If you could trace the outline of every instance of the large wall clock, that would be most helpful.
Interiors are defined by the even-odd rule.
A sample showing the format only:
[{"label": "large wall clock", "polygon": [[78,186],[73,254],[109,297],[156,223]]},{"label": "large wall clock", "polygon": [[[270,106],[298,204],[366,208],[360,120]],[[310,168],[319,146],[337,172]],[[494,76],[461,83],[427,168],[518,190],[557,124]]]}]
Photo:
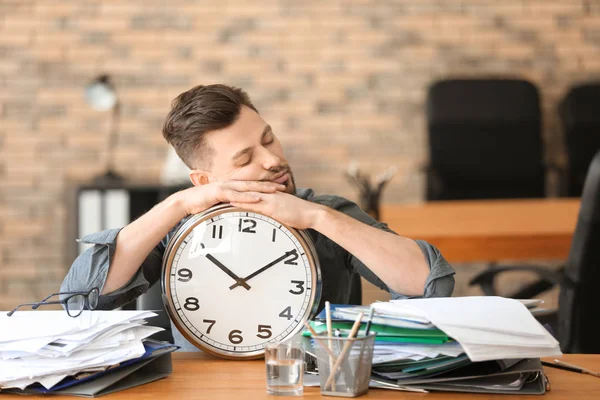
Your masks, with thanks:
[{"label": "large wall clock", "polygon": [[305,321],[313,316],[319,303],[321,288],[320,270],[317,255],[311,240],[306,232],[289,227],[265,215],[222,204],[193,216],[174,234],[167,247],[163,260],[161,283],[165,307],[175,326],[186,339],[202,350],[228,358],[241,359],[257,358],[263,355],[266,343],[285,340],[301,330]]}]

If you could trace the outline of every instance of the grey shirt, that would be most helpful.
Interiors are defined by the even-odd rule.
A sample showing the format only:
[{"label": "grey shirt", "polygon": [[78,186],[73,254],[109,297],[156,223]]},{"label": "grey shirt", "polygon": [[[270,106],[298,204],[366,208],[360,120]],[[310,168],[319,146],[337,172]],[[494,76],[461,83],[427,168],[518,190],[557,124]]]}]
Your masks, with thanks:
[{"label": "grey shirt", "polygon": [[[322,294],[319,310],[323,308],[324,302],[328,301],[334,304],[346,304],[350,301],[352,283],[357,273],[376,286],[391,293],[393,299],[408,297],[393,291],[358,259],[326,236],[310,228],[308,232],[315,246],[320,262],[322,277]],[[116,239],[120,229],[111,229],[85,236],[79,241],[94,245],[79,256],[72,265],[61,286],[61,291],[81,291],[96,287],[102,291],[116,246]],[[114,309],[135,299],[161,278],[162,258],[169,240],[180,226],[188,219],[186,218],[170,231],[167,235],[150,253],[130,281],[121,288],[110,293],[100,296],[98,309]],[[422,297],[446,297],[451,295],[454,287],[454,271],[436,247],[426,242],[416,240],[430,266],[430,273],[425,283]],[[296,195],[302,199],[327,206],[373,227],[394,233],[385,223],[378,222],[364,212],[354,203],[341,197],[328,195],[316,196],[311,189],[298,189]],[[195,347],[189,343],[173,328],[175,343],[181,346],[183,350],[194,351]]]}]

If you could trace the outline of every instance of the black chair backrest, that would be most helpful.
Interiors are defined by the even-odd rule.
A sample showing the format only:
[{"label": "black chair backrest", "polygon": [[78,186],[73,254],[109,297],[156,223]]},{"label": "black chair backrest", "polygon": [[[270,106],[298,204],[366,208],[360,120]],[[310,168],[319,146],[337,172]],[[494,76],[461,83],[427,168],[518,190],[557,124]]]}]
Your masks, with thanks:
[{"label": "black chair backrest", "polygon": [[431,86],[428,94],[427,109],[430,168],[434,173],[437,182],[428,182],[428,200],[481,199],[490,198],[532,198],[545,196],[545,177],[541,133],[541,118],[539,94],[537,88],[529,81],[502,79],[458,79],[439,81]]},{"label": "black chair backrest", "polygon": [[565,139],[568,164],[566,196],[581,196],[585,177],[594,154],[600,149],[600,82],[576,86],[571,89],[559,106],[559,112],[562,122]]},{"label": "black chair backrest", "polygon": [[559,296],[558,333],[562,351],[570,353],[600,353],[600,342],[599,338],[600,326],[600,158],[599,151],[594,157],[590,165],[583,190],[579,214],[570,252],[565,269],[565,275],[572,283],[572,287],[562,286]]}]

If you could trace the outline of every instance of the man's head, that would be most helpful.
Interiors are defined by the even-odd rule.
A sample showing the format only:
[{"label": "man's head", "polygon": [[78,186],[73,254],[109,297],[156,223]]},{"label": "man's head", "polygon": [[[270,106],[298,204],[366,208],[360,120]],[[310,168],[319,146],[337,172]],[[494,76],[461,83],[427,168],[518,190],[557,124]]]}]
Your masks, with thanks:
[{"label": "man's head", "polygon": [[273,180],[286,185],[286,192],[295,193],[295,185],[292,172],[283,153],[281,145],[269,126],[261,117],[248,96],[243,90],[223,85],[201,85],[181,94],[173,101],[171,110],[167,116],[163,129],[163,136],[174,148],[179,156],[191,170],[190,177],[195,186],[230,179],[237,180]]}]

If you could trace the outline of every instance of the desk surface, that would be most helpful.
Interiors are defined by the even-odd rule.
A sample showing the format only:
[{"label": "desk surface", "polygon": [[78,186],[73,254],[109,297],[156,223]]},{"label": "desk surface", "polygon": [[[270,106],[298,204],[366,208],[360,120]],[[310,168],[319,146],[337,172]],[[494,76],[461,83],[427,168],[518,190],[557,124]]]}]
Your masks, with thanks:
[{"label": "desk surface", "polygon": [[[108,400],[119,400],[134,399],[138,400],[191,399],[224,399],[247,400],[260,399],[273,400],[277,398],[266,394],[264,361],[226,361],[201,353],[175,353],[173,357],[173,374],[166,378],[152,383],[102,397]],[[538,396],[519,396],[518,399],[575,400],[600,400],[600,378],[546,367],[546,372],[551,384],[551,390],[542,398]],[[421,394],[379,389],[372,389],[362,398],[379,399],[406,399],[439,400],[443,399],[488,400],[498,399],[509,400],[516,397],[504,395],[459,394],[455,393],[435,393]],[[600,355],[566,355],[561,359],[595,370],[600,370]],[[318,387],[305,388],[304,397],[321,397]],[[26,398],[18,395],[0,395],[1,400],[22,400]]]},{"label": "desk surface", "polygon": [[520,260],[542,260],[567,259],[579,209],[580,199],[527,199],[525,200],[496,200],[431,202],[419,204],[384,204],[381,208],[381,219],[400,235],[415,239],[423,239],[437,246],[449,261],[458,262]]}]

